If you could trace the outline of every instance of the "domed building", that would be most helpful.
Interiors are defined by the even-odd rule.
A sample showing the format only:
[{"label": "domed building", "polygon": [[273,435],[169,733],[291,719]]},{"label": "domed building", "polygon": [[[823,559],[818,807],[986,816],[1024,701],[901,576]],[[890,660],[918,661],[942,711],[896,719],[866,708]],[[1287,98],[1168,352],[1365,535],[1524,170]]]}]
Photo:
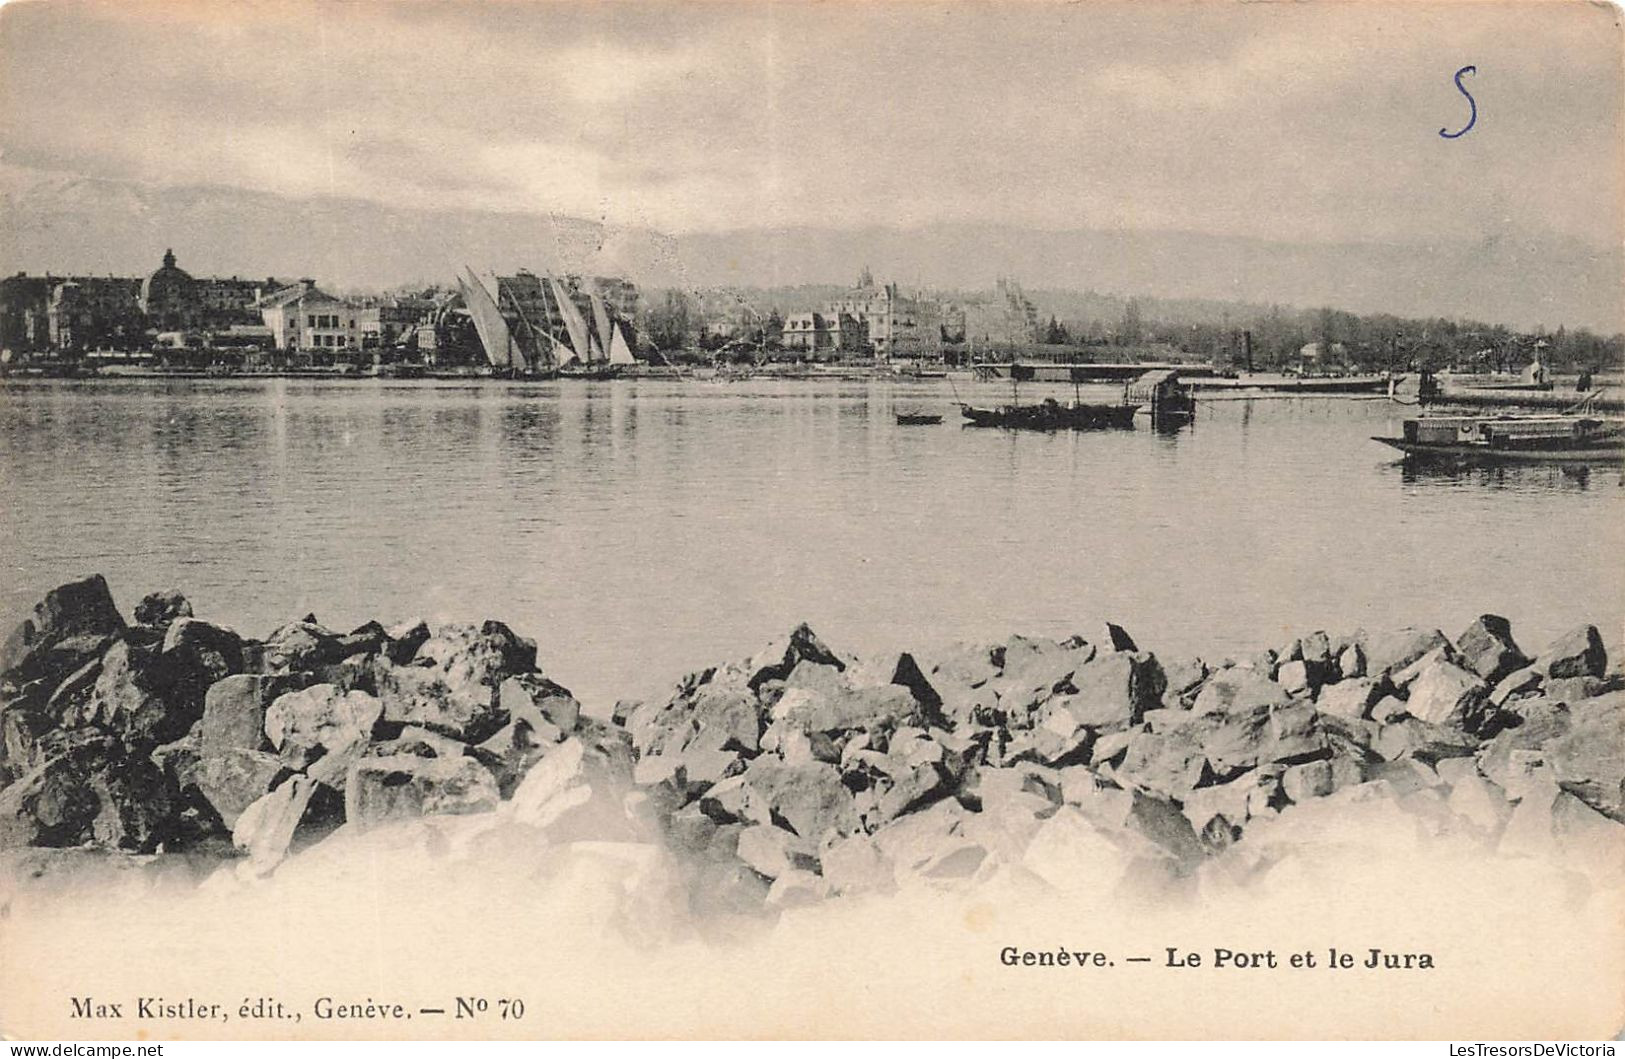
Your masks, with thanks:
[{"label": "domed building", "polygon": [[190,274],[177,266],[175,255],[171,249],[166,249],[161,267],[149,275],[142,283],[139,298],[140,307],[148,322],[148,327],[163,331],[180,331],[200,326],[201,302],[195,295],[196,282]]}]

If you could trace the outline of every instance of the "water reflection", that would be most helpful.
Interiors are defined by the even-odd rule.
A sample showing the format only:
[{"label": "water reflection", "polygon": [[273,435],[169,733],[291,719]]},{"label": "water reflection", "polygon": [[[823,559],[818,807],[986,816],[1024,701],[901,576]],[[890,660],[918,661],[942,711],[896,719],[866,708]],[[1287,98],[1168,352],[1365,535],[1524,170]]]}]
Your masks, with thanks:
[{"label": "water reflection", "polygon": [[1609,464],[1523,463],[1410,456],[1391,462],[1390,473],[1396,468],[1405,486],[1440,485],[1537,493],[1571,490],[1585,491],[1595,485],[1617,488],[1625,484],[1625,470]]},{"label": "water reflection", "polygon": [[[962,428],[956,400],[986,405],[1008,400],[1009,384],[758,381],[714,385],[658,381],[516,385],[237,380],[226,382],[0,383],[0,618],[13,619],[45,589],[73,573],[106,572],[125,608],[153,588],[182,587],[204,614],[258,635],[307,610],[347,629],[370,617],[500,617],[538,638],[548,668],[588,697],[655,692],[686,667],[730,656],[805,619],[839,647],[902,648],[961,638],[1087,633],[1108,617],[1160,650],[1239,654],[1306,628],[1432,623],[1452,632],[1486,609],[1507,615],[1533,644],[1582,618],[1618,627],[1625,612],[1625,568],[1586,560],[1625,545],[1618,468],[1425,466],[1396,460],[1369,436],[1396,433],[1398,412],[1375,401],[1202,402],[1196,424],[1053,434]],[[941,426],[897,426],[896,410],[943,412]],[[1472,562],[1439,561],[1466,534],[1475,544]],[[1021,400],[1042,400],[1044,387],[1022,385]]]}]

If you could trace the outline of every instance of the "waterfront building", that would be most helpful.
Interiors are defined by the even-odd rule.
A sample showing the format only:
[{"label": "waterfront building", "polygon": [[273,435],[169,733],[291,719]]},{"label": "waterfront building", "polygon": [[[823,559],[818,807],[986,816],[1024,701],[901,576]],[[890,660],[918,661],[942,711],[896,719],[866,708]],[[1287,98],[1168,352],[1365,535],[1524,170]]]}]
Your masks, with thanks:
[{"label": "waterfront building", "polygon": [[840,357],[861,352],[867,347],[868,337],[863,322],[849,312],[803,312],[786,315],[783,322],[782,345],[787,352],[797,352],[815,357]]},{"label": "waterfront building", "polygon": [[237,324],[259,323],[258,303],[263,295],[277,286],[275,280],[249,280],[236,277],[196,279],[178,266],[173,250],[166,250],[160,267],[140,282],[138,302],[140,312],[145,316],[148,329],[202,331],[224,329]]},{"label": "waterfront building", "polygon": [[50,346],[62,350],[80,350],[106,348],[125,348],[141,344],[146,325],[135,298],[139,285],[134,279],[111,277],[80,277],[59,282],[51,290],[47,306],[47,328]]},{"label": "waterfront building", "polygon": [[344,359],[360,348],[360,321],[363,310],[318,288],[313,280],[307,278],[261,299],[259,308],[264,326],[270,329],[275,347],[280,350],[309,352],[317,355],[317,359]]},{"label": "waterfront building", "polygon": [[945,337],[945,328],[963,331],[962,314],[956,320],[947,306],[935,299],[904,294],[896,283],[876,284],[867,266],[860,276],[857,286],[841,298],[829,303],[827,311],[830,316],[851,315],[863,325],[868,345],[876,357],[882,359],[919,359],[940,357]]}]

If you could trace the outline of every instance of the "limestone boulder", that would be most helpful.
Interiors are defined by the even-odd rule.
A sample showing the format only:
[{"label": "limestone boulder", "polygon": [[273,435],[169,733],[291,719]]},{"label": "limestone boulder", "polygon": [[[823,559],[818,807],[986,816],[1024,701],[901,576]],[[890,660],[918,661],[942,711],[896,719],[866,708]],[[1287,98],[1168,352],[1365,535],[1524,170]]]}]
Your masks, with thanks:
[{"label": "limestone boulder", "polygon": [[1569,706],[1569,731],[1549,743],[1545,748],[1548,763],[1559,786],[1598,812],[1618,822],[1625,823],[1625,692],[1617,692],[1597,698],[1573,703]]},{"label": "limestone boulder", "polygon": [[174,807],[171,789],[159,767],[145,754],[132,754],[114,737],[88,732],[75,734],[59,744],[42,763],[0,792],[0,847],[31,846],[69,847],[86,844],[138,853],[153,853],[172,833]]},{"label": "limestone boulder", "polygon": [[1476,731],[1485,720],[1485,708],[1490,689],[1487,683],[1471,671],[1441,658],[1435,660],[1420,672],[1411,684],[1407,698],[1407,712],[1417,719],[1430,724],[1451,726],[1470,732]]},{"label": "limestone boulder", "polygon": [[1407,627],[1398,630],[1370,635],[1364,640],[1365,670],[1368,675],[1378,675],[1385,672],[1397,673],[1432,651],[1450,646],[1448,638],[1439,630],[1414,627]]},{"label": "limestone boulder", "polygon": [[193,617],[194,612],[191,604],[179,590],[166,590],[148,594],[137,604],[132,613],[135,623],[165,629],[177,619]]},{"label": "limestone boulder", "polygon": [[204,757],[217,756],[231,749],[259,750],[270,745],[266,737],[265,719],[268,708],[279,696],[302,688],[306,682],[298,675],[282,676],[243,673],[230,675],[211,684],[205,693],[200,732],[200,751]]},{"label": "limestone boulder", "polygon": [[1486,614],[1479,617],[1456,638],[1455,645],[1461,664],[1487,682],[1493,685],[1512,672],[1527,665],[1529,661],[1513,639],[1510,624],[1503,616]]},{"label": "limestone boulder", "polygon": [[230,747],[200,758],[195,776],[195,784],[227,829],[233,828],[244,811],[271,790],[276,781],[288,773],[281,760],[274,755],[254,749]]},{"label": "limestone boulder", "polygon": [[[85,638],[82,642],[99,639],[103,641],[123,631],[126,624],[115,606],[107,581],[99,574],[78,581],[66,583],[51,590],[35,606],[32,617],[21,622],[0,646],[0,672],[19,680],[26,679],[39,669],[52,648],[69,639]],[[53,667],[65,673],[80,664],[58,659]]]},{"label": "limestone boulder", "polygon": [[363,758],[352,765],[344,788],[345,822],[363,830],[388,820],[439,814],[466,814],[493,810],[501,800],[498,785],[491,772],[471,757],[447,758],[400,754]]},{"label": "limestone boulder", "polygon": [[1078,668],[1071,675],[1071,690],[1059,700],[1077,724],[1098,728],[1118,728],[1138,724],[1146,711],[1159,707],[1167,686],[1166,676],[1153,655],[1125,650],[1102,654]]},{"label": "limestone boulder", "polygon": [[272,746],[279,751],[288,748],[320,749],[328,754],[367,744],[384,710],[379,699],[360,691],[342,692],[332,684],[317,684],[307,688],[278,695],[265,712],[265,732]]},{"label": "limestone boulder", "polygon": [[1558,637],[1542,654],[1536,663],[1550,678],[1599,677],[1605,675],[1607,668],[1607,654],[1598,630],[1592,625],[1581,625]]},{"label": "limestone boulder", "polygon": [[1287,703],[1291,699],[1286,689],[1259,670],[1248,667],[1231,667],[1214,672],[1203,685],[1194,702],[1192,709],[1198,715],[1249,710]]}]

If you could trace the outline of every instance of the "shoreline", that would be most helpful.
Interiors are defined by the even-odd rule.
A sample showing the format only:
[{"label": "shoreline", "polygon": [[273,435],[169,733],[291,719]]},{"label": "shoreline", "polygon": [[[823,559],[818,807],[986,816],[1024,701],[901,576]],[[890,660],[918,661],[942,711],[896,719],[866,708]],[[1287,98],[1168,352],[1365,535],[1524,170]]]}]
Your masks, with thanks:
[{"label": "shoreline", "polygon": [[334,857],[372,831],[432,826],[514,830],[546,842],[641,842],[684,863],[691,902],[735,912],[775,910],[835,896],[887,890],[905,877],[967,883],[1013,861],[1030,869],[1037,836],[1107,844],[1168,885],[1254,854],[1303,814],[1369,814],[1373,802],[1396,821],[1443,818],[1496,855],[1521,852],[1591,864],[1617,859],[1624,834],[1625,673],[1593,625],[1579,625],[1534,655],[1525,652],[1504,620],[1485,614],[1454,638],[1424,627],[1338,637],[1315,631],[1240,659],[1183,658],[1146,652],[1118,625],[1061,641],[1021,637],[924,656],[900,653],[865,659],[832,649],[804,624],[750,657],[690,672],[664,700],[622,703],[595,719],[539,666],[534,645],[499,621],[329,630],[308,615],[256,641],[196,618],[179,592],[150,594],[125,621],[100,575],[54,589],[0,649],[0,841],[10,888],[48,887],[81,871],[184,868],[197,882],[223,873],[240,882],[267,879],[317,848]]}]

